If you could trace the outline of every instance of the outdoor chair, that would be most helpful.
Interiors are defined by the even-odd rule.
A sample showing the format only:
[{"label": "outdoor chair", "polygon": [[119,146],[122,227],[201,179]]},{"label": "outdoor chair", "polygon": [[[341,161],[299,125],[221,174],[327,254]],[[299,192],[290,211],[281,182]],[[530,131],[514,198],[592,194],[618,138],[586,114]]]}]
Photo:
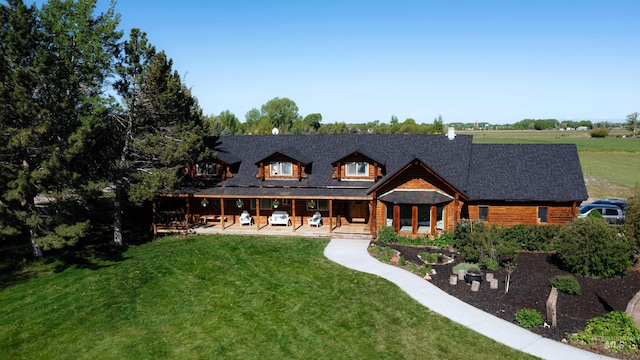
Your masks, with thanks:
[{"label": "outdoor chair", "polygon": [[322,217],[320,213],[316,211],[312,217],[308,219],[308,225],[309,227],[313,226],[320,227],[318,226],[322,225]]},{"label": "outdoor chair", "polygon": [[254,221],[252,217],[249,212],[245,210],[242,213],[239,220],[242,226],[243,225],[253,225],[254,223]]}]

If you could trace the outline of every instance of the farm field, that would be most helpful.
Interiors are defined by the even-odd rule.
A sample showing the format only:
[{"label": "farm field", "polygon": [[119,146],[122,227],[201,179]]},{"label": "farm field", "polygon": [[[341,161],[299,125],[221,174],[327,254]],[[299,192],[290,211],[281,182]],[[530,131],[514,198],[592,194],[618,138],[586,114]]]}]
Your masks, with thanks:
[{"label": "farm field", "polygon": [[475,143],[527,143],[576,144],[578,150],[587,189],[591,199],[611,197],[624,198],[628,197],[634,186],[640,182],[640,139],[635,138],[621,138],[628,132],[620,130],[611,132],[608,138],[591,138],[587,131],[537,131],[533,130],[507,131],[465,131],[459,133],[473,135]]}]

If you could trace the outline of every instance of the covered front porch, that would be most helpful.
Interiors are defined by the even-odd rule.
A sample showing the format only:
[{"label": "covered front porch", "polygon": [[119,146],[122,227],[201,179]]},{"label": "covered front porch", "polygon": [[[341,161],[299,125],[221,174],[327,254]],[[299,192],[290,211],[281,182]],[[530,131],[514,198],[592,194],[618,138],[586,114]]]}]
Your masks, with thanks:
[{"label": "covered front porch", "polygon": [[332,236],[336,234],[349,234],[371,236],[369,209],[370,200],[366,199],[351,200],[347,199],[299,198],[274,197],[246,198],[241,197],[235,198],[204,195],[185,194],[159,197],[154,203],[154,236],[165,233],[202,234],[221,233],[255,235],[270,235],[321,236]]}]

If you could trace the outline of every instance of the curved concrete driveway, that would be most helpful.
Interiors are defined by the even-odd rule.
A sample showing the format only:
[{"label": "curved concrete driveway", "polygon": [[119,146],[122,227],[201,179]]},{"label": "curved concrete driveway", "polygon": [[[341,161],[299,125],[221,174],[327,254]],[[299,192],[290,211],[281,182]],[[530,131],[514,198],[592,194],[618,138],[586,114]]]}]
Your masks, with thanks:
[{"label": "curved concrete driveway", "polygon": [[371,257],[368,253],[369,240],[332,239],[323,253],[327,258],[346,267],[363,272],[376,275],[394,283],[409,295],[421,304],[435,312],[505,345],[535,356],[545,359],[614,359],[585,351],[538,335],[516,325],[480,310],[448,294],[429,282],[416,275],[394,266],[382,263]]}]

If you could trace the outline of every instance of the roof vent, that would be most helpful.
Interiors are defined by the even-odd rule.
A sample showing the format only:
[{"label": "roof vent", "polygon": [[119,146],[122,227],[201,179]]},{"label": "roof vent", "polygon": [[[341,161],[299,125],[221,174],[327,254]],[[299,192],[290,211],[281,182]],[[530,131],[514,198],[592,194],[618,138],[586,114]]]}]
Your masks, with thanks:
[{"label": "roof vent", "polygon": [[449,128],[448,126],[447,137],[450,140],[454,140],[454,139],[456,136],[455,132],[455,128],[451,126]]}]

